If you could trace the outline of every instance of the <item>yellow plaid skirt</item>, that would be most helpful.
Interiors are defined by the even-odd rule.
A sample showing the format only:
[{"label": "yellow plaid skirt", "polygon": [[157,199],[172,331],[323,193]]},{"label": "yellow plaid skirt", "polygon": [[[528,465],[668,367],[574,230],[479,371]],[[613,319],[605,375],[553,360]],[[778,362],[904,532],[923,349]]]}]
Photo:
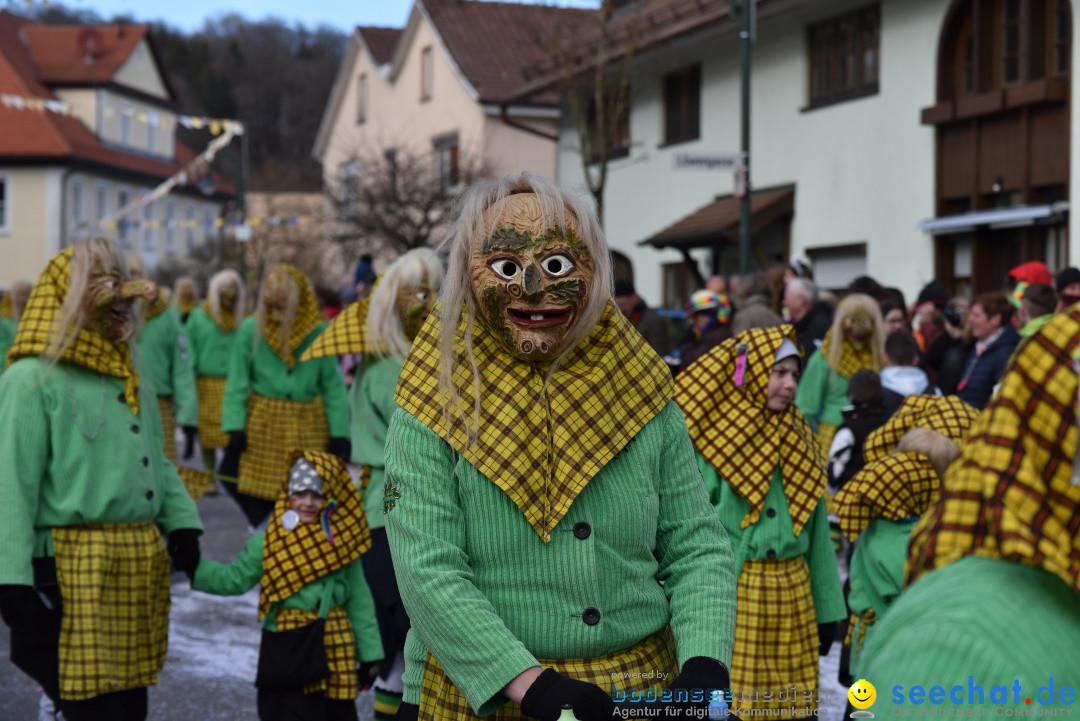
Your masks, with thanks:
[{"label": "yellow plaid skirt", "polygon": [[213,479],[212,474],[183,466],[177,464],[176,469],[188,492],[194,501],[198,501],[205,493]]},{"label": "yellow plaid skirt", "polygon": [[[339,606],[329,608],[325,628],[324,645],[331,674],[329,678],[304,686],[303,690],[305,694],[321,693],[328,698],[340,700],[352,700],[358,696],[359,688],[357,669],[357,652],[351,624],[345,610]],[[315,621],[318,616],[317,610],[280,609],[276,612],[275,627],[276,631],[285,631],[301,627]]]},{"label": "yellow plaid skirt", "polygon": [[175,420],[173,408],[170,397],[162,396],[158,396],[157,399],[160,412],[165,454],[167,458],[175,464],[177,460],[177,452],[175,440]]},{"label": "yellow plaid skirt", "polygon": [[742,718],[792,718],[789,706],[809,710],[794,715],[805,717],[817,708],[818,688],[819,649],[816,614],[812,596],[809,570],[802,557],[765,561],[746,560],[739,577],[737,587],[737,612],[731,674],[733,696],[732,712]]},{"label": "yellow plaid skirt", "polygon": [[238,476],[238,488],[241,493],[266,500],[276,500],[283,486],[289,467],[289,454],[296,449],[315,450],[326,450],[329,440],[329,431],[321,397],[309,402],[273,399],[253,393],[249,401],[246,430],[247,436],[247,447],[240,460]]},{"label": "yellow plaid skirt", "polygon": [[[556,660],[537,659],[542,667],[551,668],[568,677],[596,684],[609,693],[614,693],[616,686],[625,691],[647,690],[656,682],[656,671],[663,672],[672,680],[678,671],[674,640],[668,627],[664,627],[630,648],[599,658]],[[419,716],[420,721],[461,721],[478,719],[465,697],[447,676],[429,651],[425,660]],[[519,705],[511,700],[485,719],[492,721],[526,720]],[[654,674],[646,679],[645,674]]]},{"label": "yellow plaid skirt", "polygon": [[135,524],[54,528],[52,533],[58,577],[63,604],[59,653],[60,695],[65,700],[84,700],[106,693],[153,685],[165,659],[170,607],[169,586],[169,562],[160,532],[152,522]]},{"label": "yellow plaid skirt", "polygon": [[205,450],[225,447],[228,443],[228,435],[222,431],[223,400],[226,382],[226,378],[220,378],[201,376],[196,379],[198,406],[198,429],[201,447]]}]

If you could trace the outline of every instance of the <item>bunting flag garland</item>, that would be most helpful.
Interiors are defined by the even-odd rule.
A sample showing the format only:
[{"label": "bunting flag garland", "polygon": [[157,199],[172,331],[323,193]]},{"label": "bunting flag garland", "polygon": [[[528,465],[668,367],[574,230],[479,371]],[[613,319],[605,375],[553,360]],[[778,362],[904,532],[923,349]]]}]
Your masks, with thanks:
[{"label": "bunting flag garland", "polygon": [[97,223],[98,227],[110,230],[120,229],[163,228],[218,228],[240,226],[247,226],[252,228],[285,226],[304,227],[322,220],[321,216],[309,215],[300,215],[296,216],[281,216],[249,217],[242,221],[238,220],[227,221],[221,217],[210,220],[187,219],[161,220],[154,219],[148,220],[116,219]]},{"label": "bunting flag garland", "polygon": [[[77,117],[74,107],[65,101],[12,94],[0,94],[0,105],[6,108],[42,112],[46,111],[70,117]],[[232,130],[235,135],[243,135],[245,128],[241,120],[185,115],[175,115],[175,123],[189,129],[207,129],[215,137]],[[118,108],[106,107],[103,111],[104,117],[109,118],[119,115],[130,117],[145,124],[168,130],[173,124],[173,115],[151,111],[138,110],[133,108]]]}]

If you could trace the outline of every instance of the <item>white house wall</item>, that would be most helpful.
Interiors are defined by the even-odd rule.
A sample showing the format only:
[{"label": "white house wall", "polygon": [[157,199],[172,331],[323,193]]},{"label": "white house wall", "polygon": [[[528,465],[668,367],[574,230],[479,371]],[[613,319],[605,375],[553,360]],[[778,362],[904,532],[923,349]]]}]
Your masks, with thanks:
[{"label": "white house wall", "polygon": [[10,167],[0,167],[0,174],[7,180],[7,202],[10,223],[6,231],[0,233],[0,285],[6,286],[17,280],[36,280],[49,257],[59,250],[61,168],[57,167]]},{"label": "white house wall", "polygon": [[115,82],[165,100],[169,100],[169,94],[151,54],[147,41],[143,39],[135,47],[129,56],[113,75],[111,79]]}]

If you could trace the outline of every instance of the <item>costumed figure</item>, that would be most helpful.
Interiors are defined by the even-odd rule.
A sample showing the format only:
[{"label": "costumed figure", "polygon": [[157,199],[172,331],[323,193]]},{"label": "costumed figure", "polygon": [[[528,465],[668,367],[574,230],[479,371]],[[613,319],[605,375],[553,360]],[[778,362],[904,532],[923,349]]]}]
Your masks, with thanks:
[{"label": "costumed figure", "polygon": [[[913,530],[906,568],[907,587],[876,625],[861,651],[860,673],[879,689],[891,688],[892,715],[912,715],[941,689],[946,704],[963,704],[963,708],[1025,711],[1062,715],[1075,704],[1073,690],[1080,665],[1080,466],[1077,461],[1078,381],[1075,358],[1080,357],[1080,305],[1057,315],[1026,343],[1002,380],[1000,390],[976,419],[958,457],[946,474],[940,498],[925,512]],[[914,693],[921,683],[928,697]]]},{"label": "costumed figure", "polygon": [[235,270],[223,270],[214,275],[209,283],[207,297],[204,302],[193,310],[185,326],[185,332],[194,362],[198,400],[198,432],[203,454],[204,468],[213,473],[215,466],[215,450],[226,446],[229,438],[222,430],[223,401],[232,349],[247,306],[242,280]]},{"label": "costumed figure", "polygon": [[180,320],[182,324],[186,324],[192,311],[198,306],[198,290],[193,278],[184,276],[177,279],[174,284],[173,293],[173,301],[178,311]]},{"label": "costumed figure", "polygon": [[390,420],[397,406],[393,398],[398,378],[412,342],[430,313],[443,278],[443,263],[431,248],[419,248],[408,252],[388,267],[375,283],[371,293],[358,303],[345,309],[305,353],[301,360],[349,353],[362,355],[354,382],[348,392],[353,463],[360,464],[362,476],[371,478],[363,499],[372,535],[372,548],[362,558],[366,575],[370,581],[389,663],[383,668],[383,676],[375,682],[375,714],[377,719],[392,719],[401,703],[403,690],[404,646],[410,623],[400,596],[386,535],[383,513],[384,447]]},{"label": "costumed figure", "polygon": [[716,347],[676,377],[676,399],[684,413],[710,499],[736,550],[738,612],[732,666],[733,705],[756,717],[789,718],[789,706],[801,707],[795,716],[813,716],[818,704],[818,655],[826,655],[837,633],[837,622],[846,616],[834,549],[830,541],[824,501],[826,481],[825,460],[811,430],[793,402],[799,378],[800,354],[791,325],[747,330]]},{"label": "costumed figure", "polygon": [[326,449],[346,461],[351,457],[344,381],[333,358],[298,360],[326,326],[307,277],[294,266],[283,263],[272,266],[263,281],[257,313],[241,322],[232,351],[223,404],[222,430],[230,436],[219,472],[227,490],[233,495],[253,527],[259,526],[272,511],[291,448]]},{"label": "costumed figure", "polygon": [[401,593],[413,625],[406,646],[405,701],[398,716],[425,719],[532,718],[555,721],[566,704],[584,721],[609,721],[616,709],[612,697],[652,690],[661,701],[704,707],[713,693],[727,688],[734,619],[733,557],[725,531],[709,506],[666,365],[612,302],[609,253],[600,228],[587,208],[551,181],[525,174],[469,189],[460,200],[448,238],[450,257],[440,308],[419,332],[400,376],[386,447],[385,522]]},{"label": "costumed figure", "polygon": [[15,281],[0,298],[0,373],[4,365],[7,352],[14,340],[20,318],[30,293],[32,286],[28,281]]},{"label": "costumed figure", "polygon": [[193,568],[201,526],[195,505],[164,452],[160,416],[154,396],[134,364],[131,338],[136,322],[132,299],[155,297],[155,286],[146,280],[129,280],[123,258],[114,241],[102,237],[78,241],[48,261],[29,298],[4,374],[0,378],[0,454],[8,469],[0,477],[0,612],[11,631],[11,661],[37,681],[68,720],[146,718],[148,687],[154,684],[165,660],[169,606],[169,549],[178,568]]},{"label": "costumed figure", "polygon": [[[192,589],[220,595],[240,595],[261,583],[258,614],[264,631],[256,682],[258,715],[261,721],[344,721],[357,719],[355,700],[359,691],[368,687],[384,656],[374,613],[374,604],[359,558],[370,548],[371,540],[360,493],[340,458],[321,451],[295,451],[291,455],[267,531],[251,537],[233,563],[226,564],[200,559],[192,577]],[[305,683],[303,677],[290,676],[289,661],[304,660],[281,657],[281,638],[274,634],[307,626],[321,617],[326,623],[322,641],[329,671],[323,678]]]}]

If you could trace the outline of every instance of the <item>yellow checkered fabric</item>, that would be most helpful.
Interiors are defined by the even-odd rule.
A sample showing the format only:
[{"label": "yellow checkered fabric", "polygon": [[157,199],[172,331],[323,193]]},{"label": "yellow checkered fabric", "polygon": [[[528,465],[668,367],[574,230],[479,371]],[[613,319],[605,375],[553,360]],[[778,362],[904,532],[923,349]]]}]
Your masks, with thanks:
[{"label": "yellow checkered fabric", "polygon": [[198,403],[198,429],[201,445],[204,450],[227,447],[229,437],[222,430],[223,401],[226,384],[226,378],[201,376],[196,378],[196,384]]},{"label": "yellow checkered fabric", "polygon": [[916,427],[927,428],[943,434],[961,446],[979,412],[956,396],[913,395],[905,398],[900,407],[883,425],[869,434],[864,444],[864,459],[867,464],[889,455],[908,431]]},{"label": "yellow checkered fabric", "polygon": [[[595,684],[612,695],[617,687],[624,692],[651,690],[659,671],[671,680],[679,672],[674,641],[669,627],[664,627],[630,648],[605,656],[588,659],[537,659],[542,668],[550,668],[567,677]],[[478,719],[465,697],[447,676],[435,658],[427,652],[423,675],[419,715],[420,721],[474,721]],[[523,716],[519,704],[510,701],[486,718],[490,721],[526,721],[529,717]]]},{"label": "yellow checkered fabric", "polygon": [[157,401],[160,413],[163,437],[164,452],[167,458],[175,464],[177,461],[177,451],[175,437],[175,421],[173,408],[170,397],[161,396],[157,396]]},{"label": "yellow checkered fabric", "polygon": [[214,321],[224,334],[230,334],[236,327],[236,325],[234,313],[225,311],[223,308],[217,317],[212,312],[211,304],[209,300],[205,300],[201,306],[206,315]]},{"label": "yellow checkered fabric", "polygon": [[[277,500],[264,537],[263,552],[264,571],[260,595],[259,618],[265,617],[271,603],[287,598],[304,586],[351,563],[370,548],[372,541],[361,497],[349,473],[338,458],[324,451],[306,450],[289,452],[279,477]],[[290,531],[281,526],[282,515],[290,508],[287,495],[288,470],[301,455],[311,463],[324,480],[323,493],[328,505],[332,498],[338,505],[329,517],[333,543],[327,536],[321,523],[303,524]]]},{"label": "yellow checkered fabric", "polygon": [[169,562],[160,532],[152,522],[140,524],[62,527],[52,529],[58,577],[63,604],[59,652],[60,694],[64,700],[83,700],[106,693],[153,685],[165,659],[169,617]]},{"label": "yellow checkered fabric", "polygon": [[[303,693],[319,693],[331,699],[346,700],[356,699],[359,691],[357,650],[351,624],[344,609],[338,605],[329,609],[324,631],[324,645],[331,677],[303,686]],[[313,609],[277,609],[275,620],[275,631],[285,631],[299,628],[314,622],[318,617],[318,611]]]},{"label": "yellow checkered fabric", "polygon": [[282,345],[279,335],[279,323],[267,321],[264,332],[264,338],[273,351],[292,369],[295,365],[294,352],[307,337],[325,318],[320,310],[315,294],[306,276],[292,264],[278,263],[271,270],[284,270],[291,276],[298,288],[298,303],[295,318],[286,345]]},{"label": "yellow checkered fabric", "polygon": [[453,381],[465,402],[461,414],[452,413],[448,432],[438,382],[438,339],[440,324],[436,314],[431,315],[415,340],[400,377],[394,400],[445,440],[510,497],[546,544],[551,533],[585,485],[671,400],[673,388],[669,369],[627,320],[609,301],[595,329],[570,353],[554,375],[541,399],[545,376],[537,366],[517,360],[479,321],[474,326],[473,348],[479,373],[480,413],[477,436],[471,444],[463,416],[473,425],[473,394],[472,371],[464,355],[464,319],[459,329],[456,349],[458,356]]},{"label": "yellow checkered fabric", "polygon": [[[789,324],[776,327],[751,329],[723,342],[680,373],[677,379],[675,399],[684,413],[692,442],[699,453],[752,508],[740,525],[744,528],[757,521],[764,507],[764,500],[777,464],[781,466],[784,490],[796,535],[800,533],[825,491],[826,479],[825,460],[814,434],[794,404],[779,414],[766,408],[768,380],[776,354],[785,339],[794,341],[794,330]],[[737,365],[745,366],[742,385],[735,385]]]},{"label": "yellow checkered fabric", "polygon": [[10,289],[9,291],[0,296],[0,318],[9,319],[14,319],[14,313]]},{"label": "yellow checkered fabric", "polygon": [[861,616],[855,613],[850,614],[847,630],[843,645],[845,653],[850,653],[853,649],[852,662],[857,657],[865,640],[866,633],[870,626],[874,625],[878,619],[877,615],[873,608],[868,608]]},{"label": "yellow checkered fabric", "polygon": [[823,456],[827,458],[829,450],[831,449],[832,441],[839,427],[825,422],[819,422],[815,434],[816,439]]},{"label": "yellow checkered fabric", "polygon": [[835,496],[841,530],[850,541],[855,542],[873,519],[880,517],[895,521],[921,516],[939,494],[942,483],[928,457],[915,452],[905,452],[886,457],[866,465],[852,477]]},{"label": "yellow checkered fabric", "polygon": [[189,494],[193,500],[198,501],[205,493],[209,485],[213,480],[213,476],[208,472],[201,471],[183,466],[177,465],[176,469]]},{"label": "yellow checkered fabric", "polygon": [[[762,561],[746,560],[737,583],[737,619],[731,669],[732,711],[742,718],[775,718],[812,717],[817,706],[819,651],[817,619],[812,595],[809,569],[801,556],[796,558]],[[791,686],[797,687],[795,698],[791,698]],[[787,710],[790,706],[797,707],[794,715]],[[772,700],[765,700],[770,691]],[[785,700],[777,698],[783,692]]]},{"label": "yellow checkered fabric", "polygon": [[[856,349],[853,344],[842,339],[843,347],[839,365],[833,366],[830,360],[830,367],[844,377],[849,379],[856,372],[862,368],[866,368],[877,371],[881,366],[880,359],[875,359],[869,343],[860,349]],[[831,327],[826,333],[820,349],[823,358],[829,361],[831,344],[834,342],[832,336],[833,330]]]},{"label": "yellow checkered fabric", "polygon": [[[8,364],[21,357],[41,355],[49,345],[53,337],[55,321],[59,318],[60,310],[70,284],[70,264],[73,247],[69,247],[54,256],[47,264],[33,287],[20,321],[14,342],[7,355]],[[101,373],[123,379],[127,403],[137,416],[139,411],[139,378],[131,360],[131,351],[128,343],[116,343],[103,337],[89,325],[83,325],[72,344],[60,355],[60,360],[80,365]]]},{"label": "yellow checkered fabric", "polygon": [[385,274],[380,274],[368,295],[359,301],[350,305],[342,310],[304,353],[301,357],[301,362],[317,358],[338,356],[348,354],[370,354],[377,350],[366,330],[367,316],[371,298]]},{"label": "yellow checkered fabric", "polygon": [[252,393],[249,401],[246,430],[248,446],[241,456],[238,472],[238,490],[244,494],[267,500],[278,499],[282,481],[290,467],[289,454],[292,449],[326,449],[329,442],[329,430],[321,396],[307,402],[276,399]]},{"label": "yellow checkered fabric", "polygon": [[1005,373],[998,393],[976,420],[958,458],[948,469],[941,498],[925,513],[913,532],[906,570],[908,581],[968,555],[1002,559],[1039,567],[1057,576],[1080,594],[1080,486],[1072,482],[1076,459],[1078,386],[1075,359],[1080,358],[1080,304],[1058,314],[1024,345],[1014,365]]}]

